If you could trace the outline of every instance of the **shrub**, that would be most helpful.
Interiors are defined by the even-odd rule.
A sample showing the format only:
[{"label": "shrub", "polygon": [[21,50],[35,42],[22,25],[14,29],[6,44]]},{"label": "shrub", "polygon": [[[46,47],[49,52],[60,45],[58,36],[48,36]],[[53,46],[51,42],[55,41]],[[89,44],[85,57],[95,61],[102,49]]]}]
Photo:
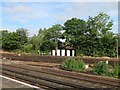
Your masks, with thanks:
[{"label": "shrub", "polygon": [[109,73],[108,63],[107,65],[106,62],[99,62],[93,69],[93,70],[95,74],[104,75],[108,75]]},{"label": "shrub", "polygon": [[72,67],[74,60],[73,62],[74,58],[67,58],[64,63],[63,62],[62,68],[67,69],[69,68],[70,69],[73,67],[73,65]]},{"label": "shrub", "polygon": [[82,70],[84,70],[85,69],[84,65],[85,67],[85,62],[84,64],[83,60],[76,60],[75,66],[75,70],[79,70],[77,71]]},{"label": "shrub", "polygon": [[114,76],[112,77],[119,78],[120,74],[120,70],[119,72],[120,68],[119,64],[116,64],[114,67],[112,74]]},{"label": "shrub", "polygon": [[65,69],[69,70],[78,71],[84,70],[84,67],[85,63],[81,60],[75,60],[75,58],[67,58],[65,62],[63,63],[62,68]]},{"label": "shrub", "polygon": [[24,48],[23,48],[26,53],[31,52],[33,48],[33,45],[31,44],[27,44],[29,45],[24,45]]}]

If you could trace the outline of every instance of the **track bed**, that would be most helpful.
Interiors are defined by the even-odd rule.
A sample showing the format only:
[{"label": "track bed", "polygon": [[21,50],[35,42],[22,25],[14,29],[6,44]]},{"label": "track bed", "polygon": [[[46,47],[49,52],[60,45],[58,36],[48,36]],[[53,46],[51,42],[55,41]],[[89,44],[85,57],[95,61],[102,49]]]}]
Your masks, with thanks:
[{"label": "track bed", "polygon": [[90,88],[116,88],[116,89],[120,87],[119,83],[120,81],[119,79],[110,78],[100,77],[102,76],[91,75],[80,73],[75,73],[61,70],[50,68],[36,67],[28,65],[12,64],[3,64],[2,68],[3,70],[3,74],[6,75],[11,76],[22,79],[23,80],[29,81],[33,83],[38,85],[42,85],[53,89],[62,89],[60,88],[69,89],[67,88],[71,89]]}]

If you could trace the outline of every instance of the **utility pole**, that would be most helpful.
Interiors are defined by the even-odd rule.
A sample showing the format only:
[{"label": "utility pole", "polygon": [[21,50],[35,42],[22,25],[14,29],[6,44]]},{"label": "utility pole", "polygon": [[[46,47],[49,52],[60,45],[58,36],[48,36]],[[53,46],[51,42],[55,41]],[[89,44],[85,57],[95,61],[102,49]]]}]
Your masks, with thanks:
[{"label": "utility pole", "polygon": [[117,56],[116,56],[118,60],[118,38],[117,37],[119,36],[116,35],[112,36],[116,38],[116,52]]},{"label": "utility pole", "polygon": [[118,39],[116,39],[116,45],[117,43],[116,47],[117,57],[118,60]]}]

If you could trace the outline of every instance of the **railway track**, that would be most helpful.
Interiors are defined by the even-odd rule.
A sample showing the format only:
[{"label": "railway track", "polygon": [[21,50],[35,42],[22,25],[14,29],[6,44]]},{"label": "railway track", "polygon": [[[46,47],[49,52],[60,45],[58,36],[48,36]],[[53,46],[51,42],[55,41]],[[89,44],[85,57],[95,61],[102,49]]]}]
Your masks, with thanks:
[{"label": "railway track", "polygon": [[14,78],[22,81],[28,83],[42,88],[48,90],[59,90],[63,88],[63,89],[66,88],[68,89],[69,87],[69,89],[73,87],[71,87],[67,86],[52,82],[45,80],[42,78],[38,78],[35,76],[33,76],[29,74],[25,74],[25,71],[23,74],[22,71],[18,73],[19,72],[14,71],[13,73],[13,71],[9,69],[10,70],[7,69],[6,71],[5,67],[2,72],[3,75],[8,76],[12,78]]},{"label": "railway track", "polygon": [[14,79],[17,79],[30,84],[33,85],[34,85],[47,90],[55,90],[53,89],[57,90],[56,89],[58,90],[62,88],[68,88],[70,87],[65,86],[67,87],[65,87],[62,85],[56,83],[52,83],[48,81],[39,79],[34,77],[27,76],[19,73],[13,73],[9,71],[5,71],[4,69],[3,74],[3,75],[8,76],[12,78],[14,77]]},{"label": "railway track", "polygon": [[33,67],[26,65],[7,64],[3,64],[2,68],[3,70],[3,74],[10,76],[16,76],[14,77],[22,79],[24,80],[31,81],[31,82],[36,84],[41,85],[54,89],[59,89],[64,88],[68,89],[69,87],[69,89],[73,88],[77,89],[84,88],[116,88],[116,89],[120,87],[119,83],[120,81],[119,79],[107,78],[100,77],[92,75],[90,75],[79,73],[73,73],[61,70],[57,70],[48,68],[41,68]]}]

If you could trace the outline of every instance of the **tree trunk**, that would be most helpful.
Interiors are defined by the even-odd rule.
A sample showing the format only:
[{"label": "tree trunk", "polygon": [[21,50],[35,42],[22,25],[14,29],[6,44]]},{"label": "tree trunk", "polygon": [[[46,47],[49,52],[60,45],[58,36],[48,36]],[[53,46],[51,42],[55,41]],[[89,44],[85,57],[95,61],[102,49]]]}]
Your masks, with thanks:
[{"label": "tree trunk", "polygon": [[55,56],[57,56],[58,45],[58,41],[56,39],[55,41]]},{"label": "tree trunk", "polygon": [[55,56],[57,56],[57,49],[59,48],[55,47]]}]

